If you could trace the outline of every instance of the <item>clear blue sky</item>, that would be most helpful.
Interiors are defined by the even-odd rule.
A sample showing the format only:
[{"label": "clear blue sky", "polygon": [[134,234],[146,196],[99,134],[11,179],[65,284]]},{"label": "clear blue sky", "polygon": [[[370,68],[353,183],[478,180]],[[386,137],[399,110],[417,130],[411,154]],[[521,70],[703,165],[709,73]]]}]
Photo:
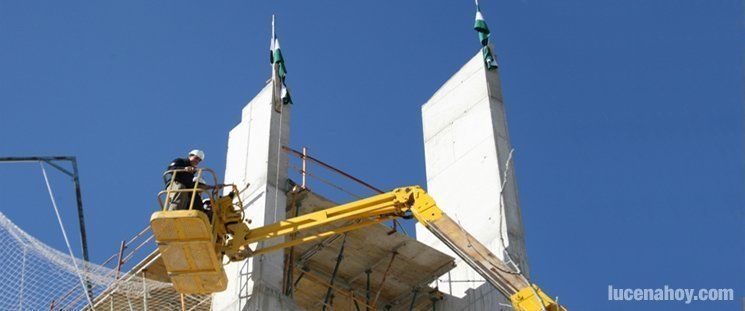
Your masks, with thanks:
[{"label": "clear blue sky", "polygon": [[[291,145],[310,147],[313,154],[383,188],[425,183],[420,107],[446,79],[475,53],[479,46],[473,26],[474,4],[465,1],[290,1],[276,2],[132,1],[104,2],[0,1],[0,156],[45,155],[75,155],[79,159],[92,259],[97,262],[116,251],[118,242],[146,225],[160,186],[160,174],[169,161],[195,146],[207,150],[207,164],[223,173],[228,131],[239,122],[240,110],[269,77],[268,46],[271,13],[278,13],[278,28],[294,99]],[[520,192],[529,258],[534,280],[575,310],[737,310],[745,290],[745,181],[743,121],[743,4],[739,1],[671,0],[667,1],[483,0],[482,5],[499,59]],[[0,210],[20,226],[58,249],[63,245],[37,164],[0,165]],[[623,287],[735,288],[735,303],[624,303],[607,301],[607,285]],[[72,185],[56,171],[52,175],[69,232],[77,239]]]}]

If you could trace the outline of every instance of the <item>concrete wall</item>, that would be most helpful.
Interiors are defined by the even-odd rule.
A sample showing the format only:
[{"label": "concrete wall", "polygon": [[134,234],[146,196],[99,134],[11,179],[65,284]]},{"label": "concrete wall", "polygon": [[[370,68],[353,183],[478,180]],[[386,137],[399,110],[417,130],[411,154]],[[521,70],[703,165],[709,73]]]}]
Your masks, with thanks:
[{"label": "concrete wall", "polygon": [[[504,209],[500,208],[500,193],[506,161],[511,148],[505,115],[498,70],[486,71],[480,51],[441,87],[422,107],[427,189],[443,210],[504,261],[505,246],[511,256],[527,275],[528,270],[522,222],[516,185],[513,169],[508,176],[504,194]],[[440,303],[438,310],[500,310],[499,302],[506,303],[506,299],[461,260],[456,259],[457,267],[438,281],[439,290],[451,295]],[[450,250],[423,227],[417,223],[417,239],[437,249],[456,257]]]},{"label": "concrete wall", "polygon": [[[266,86],[243,108],[241,122],[229,133],[229,137],[225,177],[225,183],[236,183],[241,189],[247,184],[251,184],[242,196],[247,218],[252,221],[251,226],[255,227],[276,222],[285,218],[288,158],[287,154],[278,149],[278,145],[287,145],[289,141],[291,105],[282,105],[282,113],[277,112],[272,103],[272,83]],[[223,292],[214,294],[212,310],[294,310],[293,303],[280,294],[283,274],[283,253],[279,251],[238,262],[229,264],[225,267],[229,281],[228,288]],[[272,243],[282,241],[278,239]]]}]

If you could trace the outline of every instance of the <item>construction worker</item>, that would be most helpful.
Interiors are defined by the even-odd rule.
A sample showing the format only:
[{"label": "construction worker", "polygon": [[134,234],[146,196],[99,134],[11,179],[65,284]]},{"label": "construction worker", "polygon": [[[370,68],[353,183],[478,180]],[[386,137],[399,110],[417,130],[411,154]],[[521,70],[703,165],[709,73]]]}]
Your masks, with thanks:
[{"label": "construction worker", "polygon": [[[181,171],[170,173],[168,190],[179,190],[194,189],[196,183],[198,189],[211,189],[213,186],[206,185],[201,179],[198,183],[195,176],[199,163],[204,160],[205,155],[203,151],[198,149],[190,151],[187,158],[178,158],[172,161],[168,167],[168,171],[175,170],[181,170]],[[168,210],[184,210],[188,209],[192,198],[192,192],[174,192],[170,194]],[[202,206],[202,201],[198,190],[194,199],[194,206]]]}]

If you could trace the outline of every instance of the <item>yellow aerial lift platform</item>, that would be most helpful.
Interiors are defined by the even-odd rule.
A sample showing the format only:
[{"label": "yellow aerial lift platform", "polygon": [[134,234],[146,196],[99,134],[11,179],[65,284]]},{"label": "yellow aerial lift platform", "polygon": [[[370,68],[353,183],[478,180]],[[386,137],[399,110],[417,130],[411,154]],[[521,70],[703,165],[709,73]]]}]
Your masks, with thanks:
[{"label": "yellow aerial lift platform", "polygon": [[[156,212],[151,216],[151,227],[165,265],[176,289],[182,293],[209,293],[223,291],[228,284],[222,265],[223,256],[235,261],[305,243],[333,235],[355,230],[385,221],[401,217],[414,217],[500,292],[510,298],[515,310],[526,311],[546,310],[551,311],[566,310],[519,273],[515,272],[454,221],[438,208],[433,198],[418,186],[405,187],[349,203],[295,217],[257,228],[249,228],[248,221],[244,219],[242,204],[236,185],[226,185],[204,192],[195,185],[194,189],[164,190],[159,195],[159,202],[162,195],[167,195],[162,211]],[[210,219],[202,212],[194,209],[194,202],[197,195],[193,195],[189,210],[169,211],[165,209],[175,192],[208,193],[212,202]],[[264,248],[251,249],[249,245],[270,239],[319,228],[340,222],[349,223],[344,226],[331,229]],[[219,196],[218,191],[223,188],[230,190],[227,195]],[[209,169],[200,169],[197,173],[197,180],[201,177],[203,170],[215,174]],[[178,170],[166,173],[177,174]]]}]

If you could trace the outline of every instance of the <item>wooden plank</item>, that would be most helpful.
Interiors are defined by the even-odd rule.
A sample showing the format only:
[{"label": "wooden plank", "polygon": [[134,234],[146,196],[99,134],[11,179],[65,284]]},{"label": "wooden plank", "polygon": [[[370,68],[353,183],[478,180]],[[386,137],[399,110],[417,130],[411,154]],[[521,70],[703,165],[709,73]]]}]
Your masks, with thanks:
[{"label": "wooden plank", "polygon": [[443,217],[428,224],[429,229],[442,241],[464,260],[470,266],[498,290],[508,297],[529,286],[524,277],[516,273],[501,260],[475,238],[467,232],[447,215],[443,215]]}]

